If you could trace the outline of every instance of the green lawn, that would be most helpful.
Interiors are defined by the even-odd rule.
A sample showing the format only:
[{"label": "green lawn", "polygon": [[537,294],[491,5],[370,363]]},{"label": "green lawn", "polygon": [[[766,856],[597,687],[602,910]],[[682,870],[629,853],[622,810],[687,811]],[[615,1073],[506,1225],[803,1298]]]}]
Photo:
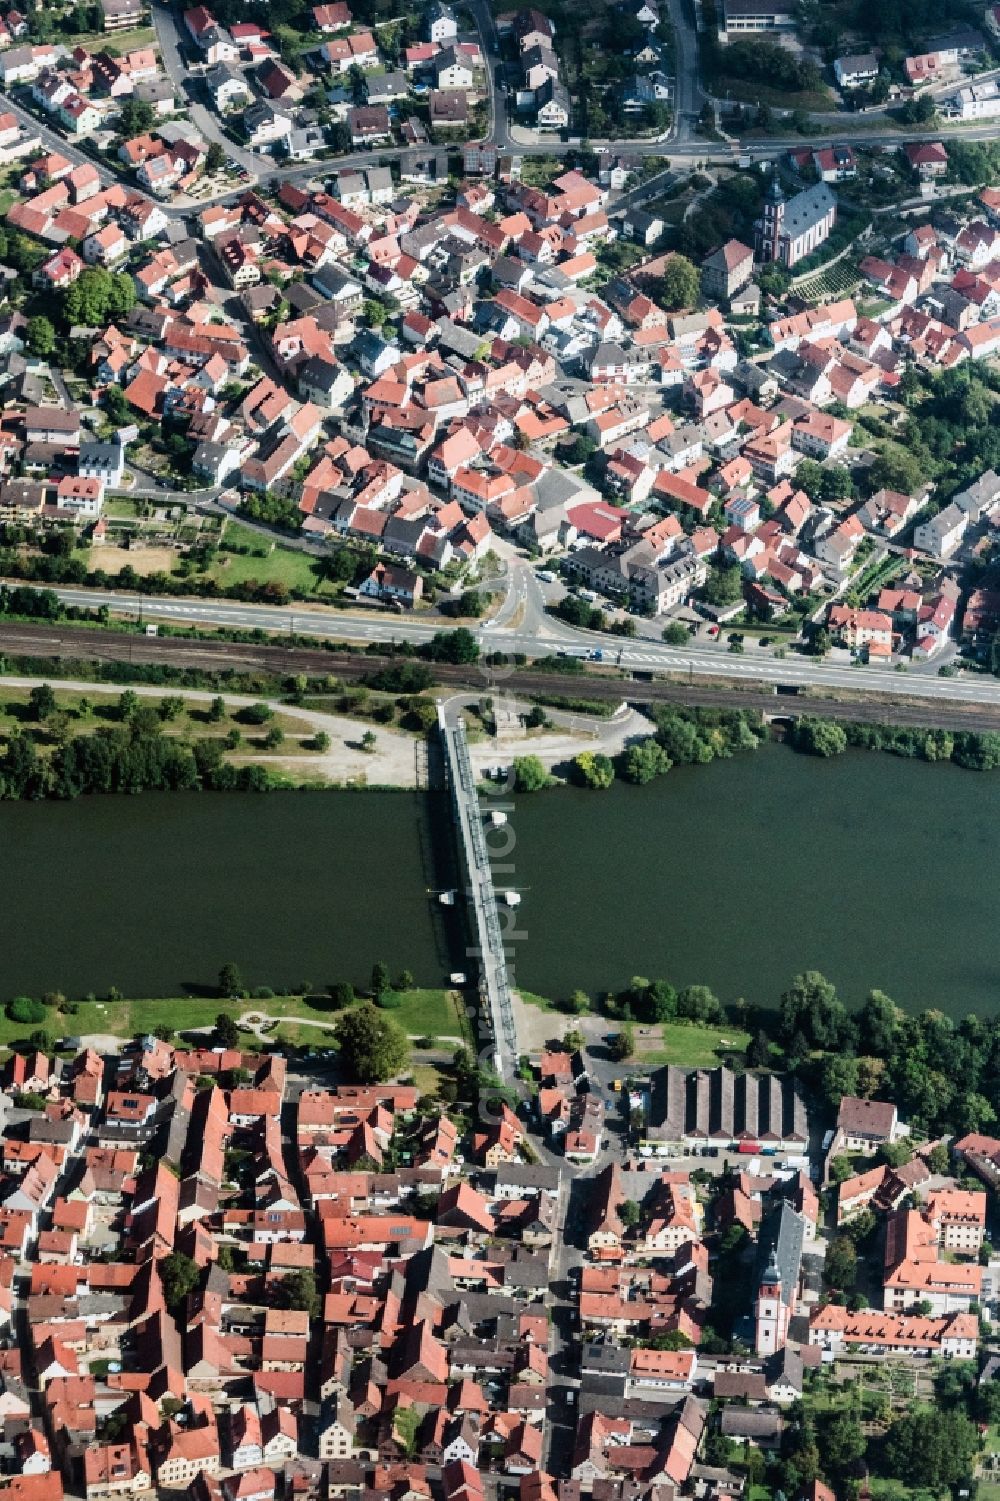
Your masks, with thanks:
[{"label": "green lawn", "polygon": [[[551,1000],[519,987],[518,993],[525,1004],[533,1005],[544,1011],[557,1011],[558,1009]],[[567,1017],[567,1021],[576,1020],[568,1013],[564,1013]]]},{"label": "green lawn", "polygon": [[814,91],[786,91],[751,80],[732,77],[723,74],[713,79],[712,90],[717,97],[726,96],[745,103],[766,105],[772,108],[786,110],[827,111],[835,108],[836,100],[831,91],[825,88]]},{"label": "green lawn", "polygon": [[[322,597],[333,597],[338,590],[334,584],[321,578],[319,565],[311,555],[278,545],[268,556],[234,553],[221,549],[207,573],[222,585],[231,585],[250,581],[283,583],[288,589],[317,594]],[[234,540],[231,531],[227,529],[227,538]],[[261,540],[250,533],[257,544]]]},{"label": "green lawn", "polygon": [[90,51],[98,51],[105,47],[112,47],[117,55],[121,56],[130,51],[151,46],[157,43],[157,33],[152,25],[118,32],[111,34],[83,32],[69,36],[60,35],[57,39],[61,44],[70,49],[80,45],[87,46]]},{"label": "green lawn", "polygon": [[669,1063],[689,1067],[711,1067],[720,1063],[720,1056],[735,1051],[744,1051],[751,1040],[749,1034],[732,1027],[715,1028],[679,1023],[666,1023],[658,1027],[659,1039],[649,1038],[651,1045],[648,1051],[643,1047],[644,1039],[636,1028],[637,1052],[633,1061],[659,1065]]},{"label": "green lawn", "polygon": [[103,510],[106,517],[113,519],[135,519],[137,514],[137,505],[135,501],[123,496],[109,496],[104,503]]}]

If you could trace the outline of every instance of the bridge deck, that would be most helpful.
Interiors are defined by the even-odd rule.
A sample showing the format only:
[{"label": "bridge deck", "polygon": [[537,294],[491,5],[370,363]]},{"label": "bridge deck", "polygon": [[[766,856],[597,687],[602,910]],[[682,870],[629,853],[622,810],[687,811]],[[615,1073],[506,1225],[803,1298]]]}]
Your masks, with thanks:
[{"label": "bridge deck", "polygon": [[491,1045],[495,1070],[506,1080],[513,1078],[518,1058],[517,1039],[506,954],[475,777],[469,753],[464,722],[460,717],[451,723],[439,707],[439,728],[443,744],[453,811],[459,833],[478,948],[472,952],[478,961],[480,998],[485,1010],[479,1026],[481,1040]]}]

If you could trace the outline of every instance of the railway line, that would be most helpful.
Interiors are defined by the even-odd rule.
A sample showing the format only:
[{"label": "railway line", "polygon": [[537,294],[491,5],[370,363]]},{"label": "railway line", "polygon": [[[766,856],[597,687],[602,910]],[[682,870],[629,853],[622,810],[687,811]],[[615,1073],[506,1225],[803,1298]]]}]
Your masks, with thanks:
[{"label": "railway line", "polygon": [[[435,681],[448,689],[484,693],[499,689],[521,697],[547,696],[641,705],[665,703],[704,707],[756,709],[773,718],[814,715],[831,719],[958,730],[1000,731],[1000,706],[922,699],[911,702],[899,697],[881,699],[870,694],[834,698],[801,692],[785,694],[741,680],[740,687],[661,676],[636,679],[604,669],[564,673],[517,668],[494,672],[483,662],[469,665],[434,664]],[[299,646],[278,641],[236,642],[222,639],[162,636],[70,627],[61,622],[49,626],[0,622],[0,652],[38,659],[171,666],[206,672],[265,672],[290,675],[323,673],[352,682],[401,660],[400,655]]]}]

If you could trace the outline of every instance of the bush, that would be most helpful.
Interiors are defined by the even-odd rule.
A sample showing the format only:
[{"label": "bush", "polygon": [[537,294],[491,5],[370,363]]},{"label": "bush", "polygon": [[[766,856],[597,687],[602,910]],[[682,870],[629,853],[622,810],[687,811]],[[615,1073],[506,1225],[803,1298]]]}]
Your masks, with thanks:
[{"label": "bush", "polygon": [[14,997],[8,1004],[6,1010],[9,1019],[20,1024],[36,1024],[42,1022],[46,1019],[46,1008],[41,1002],[33,998],[24,996]]},{"label": "bush", "polygon": [[796,750],[824,758],[829,758],[843,754],[847,747],[848,737],[843,727],[832,722],[803,717],[795,722],[789,734],[789,742]]},{"label": "bush", "polygon": [[433,682],[433,674],[423,663],[414,661],[405,661],[366,675],[363,680],[369,686],[380,691],[402,694],[417,694],[430,687]]},{"label": "bush", "polygon": [[237,716],[242,722],[252,725],[262,725],[268,722],[273,716],[273,711],[270,706],[263,702],[259,702],[242,708]]},{"label": "bush", "polygon": [[528,755],[516,758],[513,763],[514,775],[514,787],[516,792],[534,792],[548,786],[552,780],[538,756]]}]

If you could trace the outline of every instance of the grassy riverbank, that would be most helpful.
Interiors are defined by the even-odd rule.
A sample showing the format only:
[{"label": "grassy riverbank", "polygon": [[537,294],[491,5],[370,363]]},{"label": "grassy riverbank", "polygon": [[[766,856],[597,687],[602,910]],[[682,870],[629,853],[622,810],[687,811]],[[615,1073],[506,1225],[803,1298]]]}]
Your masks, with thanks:
[{"label": "grassy riverbank", "polygon": [[[28,1039],[35,1031],[44,1030],[53,1043],[66,1036],[83,1037],[107,1034],[125,1038],[169,1025],[177,1035],[212,1026],[220,1012],[236,1019],[249,1014],[266,1015],[279,1023],[265,1037],[271,1047],[282,1043],[328,1047],[331,1040],[326,1028],[333,1028],[340,1013],[322,996],[287,995],[264,1000],[223,1000],[210,997],[184,997],[80,1001],[71,1014],[50,1006],[42,1023],[19,1023],[0,1012],[0,1047]],[[387,1012],[411,1038],[455,1039],[469,1036],[460,992],[445,989],[415,988],[392,993],[395,1003]],[[244,1032],[242,1042],[247,1048],[258,1045],[251,1032]]]}]

